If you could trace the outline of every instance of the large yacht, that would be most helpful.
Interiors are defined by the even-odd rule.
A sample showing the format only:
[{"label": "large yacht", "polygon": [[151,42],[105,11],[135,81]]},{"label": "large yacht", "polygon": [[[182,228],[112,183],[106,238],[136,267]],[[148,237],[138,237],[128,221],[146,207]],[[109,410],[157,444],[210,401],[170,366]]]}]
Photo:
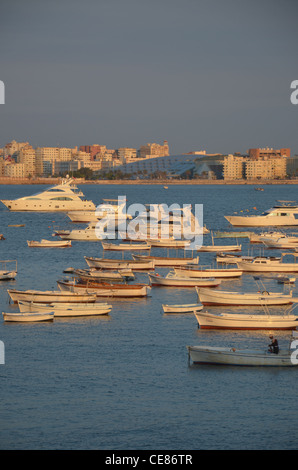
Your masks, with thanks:
[{"label": "large yacht", "polygon": [[270,209],[266,211],[260,215],[250,216],[224,216],[233,226],[255,226],[253,227],[262,226],[298,226],[298,204],[291,201],[277,201],[277,204]]},{"label": "large yacht", "polygon": [[95,210],[96,207],[92,201],[87,201],[82,192],[78,190],[72,179],[65,179],[58,185],[51,187],[44,191],[31,196],[27,196],[13,200],[0,200],[10,211],[33,211],[46,212],[69,211],[74,210],[78,211],[91,210]]}]

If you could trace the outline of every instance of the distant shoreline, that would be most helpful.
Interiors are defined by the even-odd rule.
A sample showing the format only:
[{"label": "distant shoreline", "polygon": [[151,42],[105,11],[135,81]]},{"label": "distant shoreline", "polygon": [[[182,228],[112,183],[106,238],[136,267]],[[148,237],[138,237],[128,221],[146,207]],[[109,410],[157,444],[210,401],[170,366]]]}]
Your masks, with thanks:
[{"label": "distant shoreline", "polygon": [[[298,184],[298,179],[288,180],[262,180],[264,181],[256,180],[233,180],[229,181],[223,180],[85,180],[77,177],[75,180],[77,184],[106,185],[159,185],[164,186],[187,185],[247,185],[262,186],[271,185]],[[36,178],[32,179],[26,178],[18,178],[0,177],[0,185],[38,185],[42,184],[47,185],[56,185],[61,183],[62,178]]]}]

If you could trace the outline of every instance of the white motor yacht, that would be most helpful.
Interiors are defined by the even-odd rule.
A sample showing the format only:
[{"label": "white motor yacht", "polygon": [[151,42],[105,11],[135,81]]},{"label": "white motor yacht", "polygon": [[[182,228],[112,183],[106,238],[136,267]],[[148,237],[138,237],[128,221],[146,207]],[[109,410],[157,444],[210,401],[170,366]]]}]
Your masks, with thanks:
[{"label": "white motor yacht", "polygon": [[277,226],[298,226],[298,204],[291,201],[277,201],[278,203],[271,208],[260,215],[250,216],[252,215],[246,216],[235,215],[233,216],[224,216],[233,226],[268,226],[272,227]]},{"label": "white motor yacht", "polygon": [[69,211],[74,210],[78,211],[89,210],[95,210],[94,202],[85,200],[84,194],[77,188],[72,179],[64,179],[61,184],[51,187],[41,192],[31,196],[27,196],[13,200],[0,200],[10,211],[31,211],[46,212]]}]

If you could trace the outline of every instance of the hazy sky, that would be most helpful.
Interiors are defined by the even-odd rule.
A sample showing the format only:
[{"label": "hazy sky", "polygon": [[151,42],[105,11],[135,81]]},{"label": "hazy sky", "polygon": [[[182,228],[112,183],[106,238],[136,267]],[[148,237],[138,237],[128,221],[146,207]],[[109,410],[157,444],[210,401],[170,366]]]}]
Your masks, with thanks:
[{"label": "hazy sky", "polygon": [[136,148],[148,142],[162,142],[168,140],[171,154],[204,149],[208,152],[232,153],[245,151],[251,147],[290,147],[293,154],[298,152],[298,106],[290,103],[290,83],[298,78],[298,0],[42,0],[0,0],[0,78],[5,84],[5,104],[0,106],[0,147],[11,140],[28,141],[34,146],[67,146],[101,144],[109,148],[130,147]]}]

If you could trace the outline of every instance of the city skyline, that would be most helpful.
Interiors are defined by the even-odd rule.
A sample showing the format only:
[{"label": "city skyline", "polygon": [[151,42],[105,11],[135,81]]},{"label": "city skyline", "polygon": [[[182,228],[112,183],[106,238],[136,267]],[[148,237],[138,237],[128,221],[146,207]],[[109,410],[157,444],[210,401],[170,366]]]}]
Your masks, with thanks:
[{"label": "city skyline", "polygon": [[139,2],[135,0],[121,1],[70,1],[43,3],[32,0],[27,2],[3,0],[2,6],[0,35],[2,43],[0,80],[5,83],[5,104],[0,106],[1,126],[0,138],[3,145],[12,140],[29,141],[33,147],[44,146],[71,147],[75,145],[103,144],[110,148],[127,147],[139,148],[144,142],[161,142],[168,139],[171,155],[204,149],[209,153],[223,153],[246,152],[249,147],[291,148],[293,154],[298,153],[296,129],[298,107],[291,103],[291,84],[298,76],[296,61],[296,29],[295,20],[298,7],[293,1],[264,1],[261,6],[257,1],[185,1]]}]

